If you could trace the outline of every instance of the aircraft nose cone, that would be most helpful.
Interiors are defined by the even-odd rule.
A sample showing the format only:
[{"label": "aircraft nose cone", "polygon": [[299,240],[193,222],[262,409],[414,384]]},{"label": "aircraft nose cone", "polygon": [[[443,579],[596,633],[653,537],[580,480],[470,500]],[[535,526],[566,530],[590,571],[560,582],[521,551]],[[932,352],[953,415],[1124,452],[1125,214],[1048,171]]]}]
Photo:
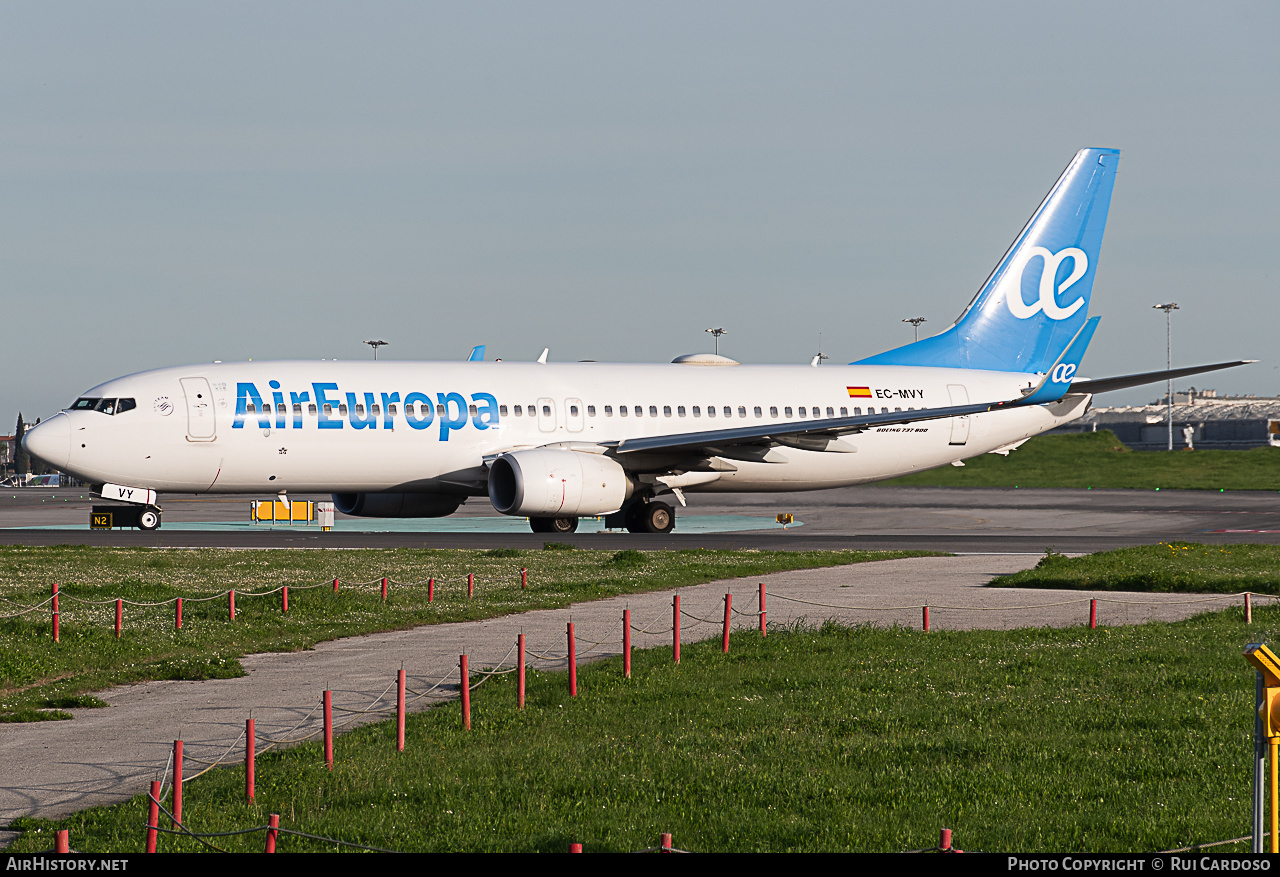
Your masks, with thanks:
[{"label": "aircraft nose cone", "polygon": [[27,453],[60,470],[66,468],[70,457],[71,432],[68,417],[64,414],[58,414],[34,427],[25,433],[22,444]]}]

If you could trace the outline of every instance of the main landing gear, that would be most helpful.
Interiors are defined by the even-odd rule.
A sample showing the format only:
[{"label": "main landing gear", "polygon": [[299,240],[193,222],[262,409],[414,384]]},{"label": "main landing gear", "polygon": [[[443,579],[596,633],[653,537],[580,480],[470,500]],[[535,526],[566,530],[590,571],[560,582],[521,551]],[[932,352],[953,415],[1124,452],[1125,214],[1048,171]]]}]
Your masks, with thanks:
[{"label": "main landing gear", "polygon": [[578,525],[578,517],[530,517],[529,522],[532,531],[536,533],[547,533],[565,535],[575,532]]},{"label": "main landing gear", "polygon": [[[631,533],[663,534],[671,532],[675,525],[675,509],[668,504],[656,501],[639,501],[629,504],[619,512],[605,517],[605,526],[610,529],[623,527]],[[575,532],[578,525],[578,517],[530,517],[529,521],[532,532],[565,535]]]}]

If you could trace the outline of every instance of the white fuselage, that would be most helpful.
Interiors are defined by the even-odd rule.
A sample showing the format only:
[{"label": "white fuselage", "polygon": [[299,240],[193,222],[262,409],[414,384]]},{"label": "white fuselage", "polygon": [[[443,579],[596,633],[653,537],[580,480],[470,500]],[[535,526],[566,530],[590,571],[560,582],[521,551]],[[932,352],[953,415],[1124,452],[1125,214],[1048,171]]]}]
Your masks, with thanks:
[{"label": "white fuselage", "polygon": [[[435,491],[484,494],[485,458],[507,451],[551,445],[586,446],[631,439],[871,413],[1015,399],[1039,377],[1021,373],[918,367],[462,362],[457,363],[284,361],[216,364],[161,369],[112,380],[87,391],[85,399],[133,400],[129,410],[70,409],[41,425],[40,456],[78,478],[173,492],[209,493]],[[718,471],[718,478],[688,485],[687,490],[746,492],[820,489],[868,482],[935,467],[1005,447],[1080,416],[1088,405],[1087,396],[1069,396],[1063,402],[1014,408],[966,417],[875,427],[843,437],[840,452],[773,447],[757,457],[703,455],[702,469]],[[624,460],[629,469],[657,473],[687,470],[687,462],[667,453]]]}]

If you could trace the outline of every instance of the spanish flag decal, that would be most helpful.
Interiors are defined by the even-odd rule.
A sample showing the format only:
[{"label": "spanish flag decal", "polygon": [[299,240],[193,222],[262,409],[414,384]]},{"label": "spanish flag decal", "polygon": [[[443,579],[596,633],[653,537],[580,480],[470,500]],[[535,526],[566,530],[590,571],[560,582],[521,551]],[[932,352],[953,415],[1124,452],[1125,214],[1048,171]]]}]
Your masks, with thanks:
[{"label": "spanish flag decal", "polygon": [[865,386],[859,387],[850,386],[846,388],[850,398],[871,398],[872,394],[870,388]]}]

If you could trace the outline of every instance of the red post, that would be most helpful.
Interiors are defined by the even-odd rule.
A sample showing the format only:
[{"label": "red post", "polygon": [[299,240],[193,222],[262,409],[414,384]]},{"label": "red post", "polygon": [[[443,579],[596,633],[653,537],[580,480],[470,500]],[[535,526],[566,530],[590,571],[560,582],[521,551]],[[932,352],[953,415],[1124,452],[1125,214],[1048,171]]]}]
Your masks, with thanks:
[{"label": "red post", "polygon": [[582,853],[582,843],[570,843],[568,852],[572,854],[577,853]]},{"label": "red post", "polygon": [[722,652],[726,654],[729,652],[729,641],[732,600],[732,593],[726,593],[724,600],[723,635],[722,636]]},{"label": "red post", "polygon": [[384,602],[386,601],[387,597],[388,580],[387,577],[383,577],[381,581],[381,597]]},{"label": "red post", "polygon": [[69,829],[56,830],[55,839],[55,847],[54,852],[60,854],[70,854],[69,841]]},{"label": "red post", "polygon": [[517,693],[518,709],[523,710],[525,706],[526,690],[526,664],[525,635],[521,632],[518,636],[517,683]]},{"label": "red post", "polygon": [[951,830],[947,828],[943,828],[940,832],[939,850],[943,852],[951,852]]},{"label": "red post", "polygon": [[766,597],[765,582],[759,583],[759,627],[762,637],[767,635]]},{"label": "red post", "polygon": [[172,808],[173,820],[176,825],[180,825],[182,821],[182,788],[183,766],[183,740],[175,740],[173,752],[174,774],[172,797]]},{"label": "red post", "polygon": [[521,567],[521,585],[522,589],[527,589],[528,573],[527,568]]},{"label": "red post", "polygon": [[325,690],[323,694],[324,755],[325,761],[329,770],[333,769],[334,760],[333,741],[332,696],[331,690]]},{"label": "red post", "polygon": [[245,780],[246,784],[246,797],[249,801],[253,801],[255,796],[255,771],[256,747],[255,720],[250,718],[246,720]]},{"label": "red post", "polygon": [[229,599],[229,620],[234,621],[236,616],[235,597],[235,590],[231,589],[228,593]]},{"label": "red post", "polygon": [[675,595],[673,599],[673,662],[678,664],[680,661],[680,595]]},{"label": "red post", "polygon": [[120,638],[122,634],[123,604],[122,599],[117,599],[116,603],[115,620],[115,632],[116,638]]},{"label": "red post", "polygon": [[1090,610],[1089,621],[1091,629],[1096,629],[1097,623],[1097,602],[1096,598],[1091,598],[1090,603]]},{"label": "red post", "polygon": [[60,641],[60,621],[58,583],[52,584],[52,624],[53,638],[55,643]]},{"label": "red post", "polygon": [[470,701],[469,680],[468,656],[464,654],[460,656],[460,687],[462,703],[463,721],[464,727],[467,731],[471,729]]},{"label": "red post", "polygon": [[149,805],[145,853],[155,853],[158,833],[159,805],[159,798],[161,794],[161,781],[151,781],[150,788]]},{"label": "red post", "polygon": [[577,679],[576,652],[574,632],[574,626],[572,622],[568,622],[567,627],[568,657],[569,682],[570,694],[571,697],[576,697],[577,693]]},{"label": "red post", "polygon": [[336,576],[333,582],[333,592],[338,594],[339,588],[339,580]]},{"label": "red post", "polygon": [[270,814],[269,819],[269,826],[266,837],[264,853],[275,853],[278,836],[279,820],[280,818],[278,814]]},{"label": "red post", "polygon": [[397,684],[397,751],[403,751],[405,747],[406,707],[406,671],[402,668],[398,671]]},{"label": "red post", "polygon": [[474,592],[474,576],[472,573],[468,573],[468,599],[472,599]]},{"label": "red post", "polygon": [[286,613],[289,611],[288,592],[288,585],[282,587],[282,613]]},{"label": "red post", "polygon": [[623,641],[624,663],[624,678],[631,678],[631,634],[630,609],[625,609],[623,616]]},{"label": "red post", "polygon": [[1251,624],[1252,620],[1251,599],[1251,592],[1245,592],[1244,597],[1245,619],[1247,624]]},{"label": "red post", "polygon": [[429,578],[428,587],[428,603],[433,602],[434,594],[434,577]]},{"label": "red post", "polygon": [[671,833],[661,833],[660,848],[660,853],[671,853],[673,850]]},{"label": "red post", "polygon": [[923,631],[928,632],[930,629],[930,624],[929,607],[926,605],[922,607],[922,623]]},{"label": "red post", "polygon": [[182,598],[178,597],[176,600],[175,617],[175,631],[181,629],[182,625]]}]

